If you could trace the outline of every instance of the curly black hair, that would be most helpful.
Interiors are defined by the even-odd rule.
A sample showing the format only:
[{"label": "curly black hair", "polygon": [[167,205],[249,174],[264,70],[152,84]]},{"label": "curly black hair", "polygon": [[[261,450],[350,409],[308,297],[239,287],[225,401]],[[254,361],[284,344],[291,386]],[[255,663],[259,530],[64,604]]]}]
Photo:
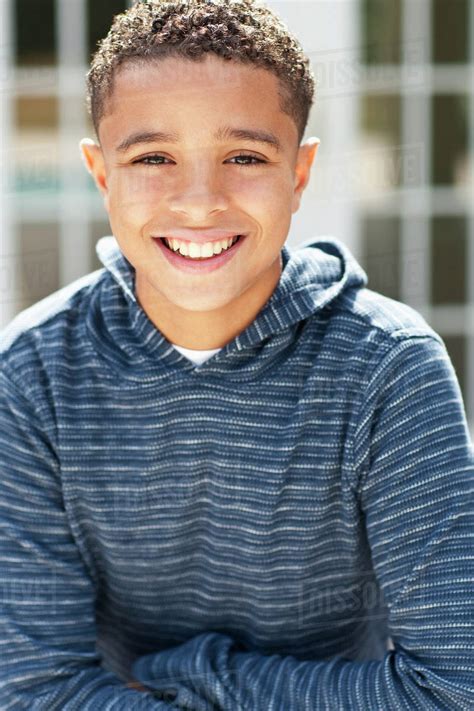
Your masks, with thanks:
[{"label": "curly black hair", "polygon": [[292,118],[298,130],[298,144],[303,139],[314,98],[316,81],[309,61],[297,39],[277,15],[258,0],[190,0],[179,2],[163,0],[145,0],[138,2],[126,11],[115,16],[108,35],[98,43],[98,48],[92,58],[90,70],[87,74],[87,107],[97,135],[99,124],[106,111],[106,103],[113,90],[114,70],[122,63],[175,56],[197,60],[209,51],[225,59],[256,65],[271,71],[280,81],[280,109]]}]

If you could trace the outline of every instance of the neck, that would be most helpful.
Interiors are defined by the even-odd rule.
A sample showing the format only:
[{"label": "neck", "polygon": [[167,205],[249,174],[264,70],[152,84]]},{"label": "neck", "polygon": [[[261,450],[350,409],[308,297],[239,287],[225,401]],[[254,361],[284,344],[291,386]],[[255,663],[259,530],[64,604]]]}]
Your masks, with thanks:
[{"label": "neck", "polygon": [[281,275],[282,266],[281,257],[272,265],[268,278],[260,280],[231,302],[219,308],[208,311],[189,311],[169,301],[148,282],[140,278],[140,273],[136,273],[136,294],[138,301],[150,320],[169,342],[182,347],[197,350],[211,350],[223,347],[241,333],[250,325],[270,298],[278,283]]}]

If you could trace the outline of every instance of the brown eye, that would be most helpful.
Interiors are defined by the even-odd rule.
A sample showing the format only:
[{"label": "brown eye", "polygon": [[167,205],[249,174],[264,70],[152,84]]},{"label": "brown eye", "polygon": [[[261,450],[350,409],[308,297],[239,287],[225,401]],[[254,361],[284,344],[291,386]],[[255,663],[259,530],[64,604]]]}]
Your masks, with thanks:
[{"label": "brown eye", "polygon": [[156,162],[156,160],[168,160],[167,158],[161,155],[155,154],[154,155],[146,156],[137,160],[133,161],[132,164],[156,165],[164,165],[160,162]]},{"label": "brown eye", "polygon": [[252,166],[265,163],[267,162],[251,154],[241,154],[237,156],[236,156],[230,160],[237,160],[241,159],[248,160],[252,160],[257,161],[254,163],[239,163],[235,164],[238,165],[242,167],[248,166]]}]

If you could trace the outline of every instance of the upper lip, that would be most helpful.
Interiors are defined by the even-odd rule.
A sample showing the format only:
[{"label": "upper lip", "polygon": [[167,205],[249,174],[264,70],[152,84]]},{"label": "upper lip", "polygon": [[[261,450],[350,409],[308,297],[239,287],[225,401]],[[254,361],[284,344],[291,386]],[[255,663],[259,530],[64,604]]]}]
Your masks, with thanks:
[{"label": "upper lip", "polygon": [[212,242],[235,237],[235,236],[246,234],[238,231],[229,231],[213,229],[214,230],[203,230],[183,229],[181,230],[168,232],[165,234],[155,236],[159,238],[164,237],[170,239],[175,239],[193,242],[197,244],[203,244],[207,242]]}]

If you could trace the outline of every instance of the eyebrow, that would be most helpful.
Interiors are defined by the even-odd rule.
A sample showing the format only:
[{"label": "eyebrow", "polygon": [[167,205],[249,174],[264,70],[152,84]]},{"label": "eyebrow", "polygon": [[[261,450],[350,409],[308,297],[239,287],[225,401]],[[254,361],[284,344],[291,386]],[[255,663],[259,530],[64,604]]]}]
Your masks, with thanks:
[{"label": "eyebrow", "polygon": [[[280,141],[273,133],[259,129],[237,128],[229,126],[219,128],[213,137],[220,141],[231,139],[245,140],[268,145],[272,147],[279,153],[282,151],[282,145]],[[180,140],[177,133],[158,131],[139,131],[125,138],[116,148],[117,153],[124,153],[133,146],[155,142],[176,143]]]}]

